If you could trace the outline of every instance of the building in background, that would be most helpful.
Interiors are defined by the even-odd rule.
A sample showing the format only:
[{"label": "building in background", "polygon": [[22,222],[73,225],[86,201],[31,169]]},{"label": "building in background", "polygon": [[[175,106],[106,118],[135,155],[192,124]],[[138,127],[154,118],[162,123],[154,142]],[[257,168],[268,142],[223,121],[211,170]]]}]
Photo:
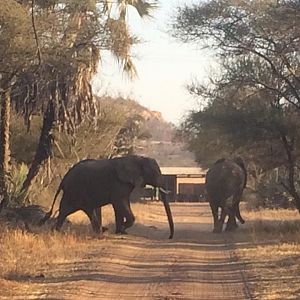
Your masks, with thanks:
[{"label": "building in background", "polygon": [[205,176],[207,170],[197,167],[161,167],[161,171],[163,175],[163,183],[165,188],[171,192],[168,198],[171,201],[184,201],[191,202],[204,201],[205,187]]}]

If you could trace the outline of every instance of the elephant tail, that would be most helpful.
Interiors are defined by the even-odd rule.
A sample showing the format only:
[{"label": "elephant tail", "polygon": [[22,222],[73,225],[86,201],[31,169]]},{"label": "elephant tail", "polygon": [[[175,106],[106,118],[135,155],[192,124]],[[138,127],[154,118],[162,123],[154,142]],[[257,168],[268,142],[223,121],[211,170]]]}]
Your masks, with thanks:
[{"label": "elephant tail", "polygon": [[62,185],[61,183],[55,195],[50,211],[46,213],[44,217],[39,221],[39,226],[41,226],[45,224],[46,222],[51,216],[53,212],[54,206],[57,198],[59,194],[62,189]]}]

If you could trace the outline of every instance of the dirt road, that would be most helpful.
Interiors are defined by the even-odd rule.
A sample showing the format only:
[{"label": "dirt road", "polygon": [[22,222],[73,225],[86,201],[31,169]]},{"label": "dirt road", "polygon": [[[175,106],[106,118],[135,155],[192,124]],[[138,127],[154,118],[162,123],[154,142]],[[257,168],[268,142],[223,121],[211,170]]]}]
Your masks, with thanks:
[{"label": "dirt road", "polygon": [[31,282],[31,294],[25,299],[169,299],[220,299],[224,300],[243,299],[252,299],[250,288],[245,270],[245,265],[235,257],[234,247],[228,234],[212,234],[211,215],[207,204],[177,204],[172,206],[175,224],[175,240],[168,240],[168,230],[167,221],[161,203],[148,205],[147,209],[152,211],[142,225],[138,223],[130,230],[128,236],[118,236],[110,234],[103,239],[92,243],[91,248],[86,250],[81,260],[64,262],[44,271],[45,278],[35,279]]}]

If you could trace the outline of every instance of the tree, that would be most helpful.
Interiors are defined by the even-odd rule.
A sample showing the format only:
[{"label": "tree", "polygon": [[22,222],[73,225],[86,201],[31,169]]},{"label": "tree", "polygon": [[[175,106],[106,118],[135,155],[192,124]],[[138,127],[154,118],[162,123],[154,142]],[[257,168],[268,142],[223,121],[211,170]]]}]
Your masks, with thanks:
[{"label": "tree", "polygon": [[26,124],[30,127],[30,119],[33,113],[43,112],[43,123],[39,142],[35,156],[23,185],[23,190],[27,190],[44,162],[52,155],[53,132],[55,123],[59,123],[60,130],[65,130],[74,138],[76,127],[88,116],[92,119],[96,117],[97,111],[90,84],[91,77],[96,72],[99,59],[99,50],[94,39],[99,38],[105,33],[104,25],[100,22],[95,0],[80,4],[76,1],[69,1],[64,4],[51,5],[51,11],[48,7],[36,8],[36,21],[41,24],[40,29],[36,34],[37,37],[42,36],[39,40],[40,50],[42,54],[42,60],[39,64],[37,73],[31,72],[38,67],[34,65],[30,69],[23,73],[15,87],[21,91],[14,100],[19,111],[24,114]]},{"label": "tree", "polygon": [[[197,139],[201,140],[200,134],[208,135],[214,131],[215,140],[210,145],[224,146],[224,142],[228,143],[225,147],[229,152],[242,151],[261,164],[265,169],[284,164],[288,171],[288,179],[282,183],[295,200],[298,209],[300,212],[300,198],[297,190],[296,169],[298,155],[300,92],[300,6],[299,1],[232,1],[214,0],[190,7],[186,6],[179,8],[173,26],[174,36],[185,42],[199,43],[214,50],[220,59],[221,74],[212,80],[209,87],[196,83],[189,86],[190,92],[201,97],[203,103],[209,103],[202,111],[192,113],[186,122],[184,126],[192,136],[189,143],[198,150]],[[265,156],[266,152],[270,154],[266,162]],[[265,159],[260,159],[260,155]]]},{"label": "tree", "polygon": [[129,7],[133,7],[141,18],[146,18],[151,16],[152,11],[156,9],[158,5],[156,0],[117,0],[115,4],[118,10],[118,18],[111,18],[111,12],[114,7],[113,2],[109,0],[106,0],[107,10],[109,13],[108,23],[107,21],[108,26],[111,30],[113,38],[111,39],[112,43],[112,52],[118,60],[120,60],[123,65],[123,70],[131,75],[131,77],[135,77],[137,75],[137,71],[131,58],[130,52],[132,44],[137,43],[138,39],[130,35],[130,32],[127,23],[127,19],[128,11]]},{"label": "tree", "polygon": [[36,59],[26,68],[17,76],[10,92],[11,100],[16,111],[24,116],[25,123],[30,131],[31,116],[41,114],[43,118],[43,123],[36,153],[23,186],[23,190],[27,190],[43,164],[52,154],[53,131],[57,129],[68,133],[71,137],[72,143],[76,144],[76,128],[85,121],[91,122],[97,127],[97,109],[90,82],[97,69],[100,58],[100,51],[104,49],[112,51],[123,65],[123,69],[127,72],[136,73],[130,54],[131,46],[137,42],[136,38],[132,37],[126,24],[126,13],[128,5],[135,7],[141,17],[147,16],[155,6],[156,0],[150,3],[141,0],[129,1],[119,1],[120,14],[113,18],[111,14],[111,1],[100,1],[92,0],[83,2],[75,0],[69,1],[24,1],[20,5],[25,12],[31,12],[31,28],[30,32],[32,43],[35,47]]},{"label": "tree", "polygon": [[114,142],[112,152],[110,156],[113,157],[121,156],[125,156],[134,154],[134,145],[136,140],[139,136],[141,132],[141,128],[143,124],[144,126],[145,121],[143,117],[138,114],[133,114],[135,115],[130,116],[123,125],[118,131]]},{"label": "tree", "polygon": [[0,205],[0,209],[8,202],[7,187],[7,177],[9,170],[10,151],[9,142],[11,98],[11,88],[17,76],[26,68],[28,64],[35,56],[36,47],[33,47],[32,30],[30,20],[28,20],[27,11],[24,7],[15,1],[1,0],[0,3],[1,8],[0,15],[0,100],[0,172],[0,195],[4,198]]}]

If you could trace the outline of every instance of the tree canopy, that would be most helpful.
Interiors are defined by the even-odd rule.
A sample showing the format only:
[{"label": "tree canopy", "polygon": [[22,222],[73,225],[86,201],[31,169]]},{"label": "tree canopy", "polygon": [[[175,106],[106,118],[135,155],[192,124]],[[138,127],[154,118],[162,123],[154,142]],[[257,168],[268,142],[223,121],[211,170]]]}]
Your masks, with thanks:
[{"label": "tree canopy", "polygon": [[221,155],[232,155],[236,153],[242,154],[248,160],[256,163],[265,170],[280,166],[286,167],[289,175],[281,181],[296,200],[300,209],[300,199],[297,192],[296,168],[299,155],[300,66],[300,1],[256,1],[212,0],[189,6],[179,7],[173,21],[173,36],[184,42],[193,43],[209,48],[216,53],[219,63],[219,74],[212,76],[209,85],[193,81],[188,87],[189,91],[200,99],[201,103],[205,105],[191,113],[182,125],[182,129],[189,142],[190,148],[196,153],[198,161],[203,163],[207,158],[213,160]]},{"label": "tree canopy", "polygon": [[[36,153],[23,188],[27,189],[43,163],[52,155],[53,135],[53,130],[64,131],[70,135],[72,144],[76,144],[76,133],[78,126],[87,121],[97,128],[99,119],[98,107],[92,91],[91,80],[98,69],[98,65],[101,61],[101,50],[111,51],[119,61],[124,71],[134,76],[136,71],[131,55],[131,47],[138,42],[138,38],[132,35],[128,28],[126,18],[128,6],[135,8],[141,17],[148,16],[156,6],[157,1],[131,0],[119,0],[115,3],[105,0],[91,0],[87,1],[69,0],[63,1],[51,0],[47,1],[33,0],[12,1],[0,0],[0,78],[1,114],[0,137],[1,141],[0,154],[0,179],[8,172],[9,150],[9,124],[11,108],[24,117],[25,123],[29,132],[32,119],[37,116],[43,117],[40,139]],[[0,180],[0,188],[3,191],[4,181]]]}]

